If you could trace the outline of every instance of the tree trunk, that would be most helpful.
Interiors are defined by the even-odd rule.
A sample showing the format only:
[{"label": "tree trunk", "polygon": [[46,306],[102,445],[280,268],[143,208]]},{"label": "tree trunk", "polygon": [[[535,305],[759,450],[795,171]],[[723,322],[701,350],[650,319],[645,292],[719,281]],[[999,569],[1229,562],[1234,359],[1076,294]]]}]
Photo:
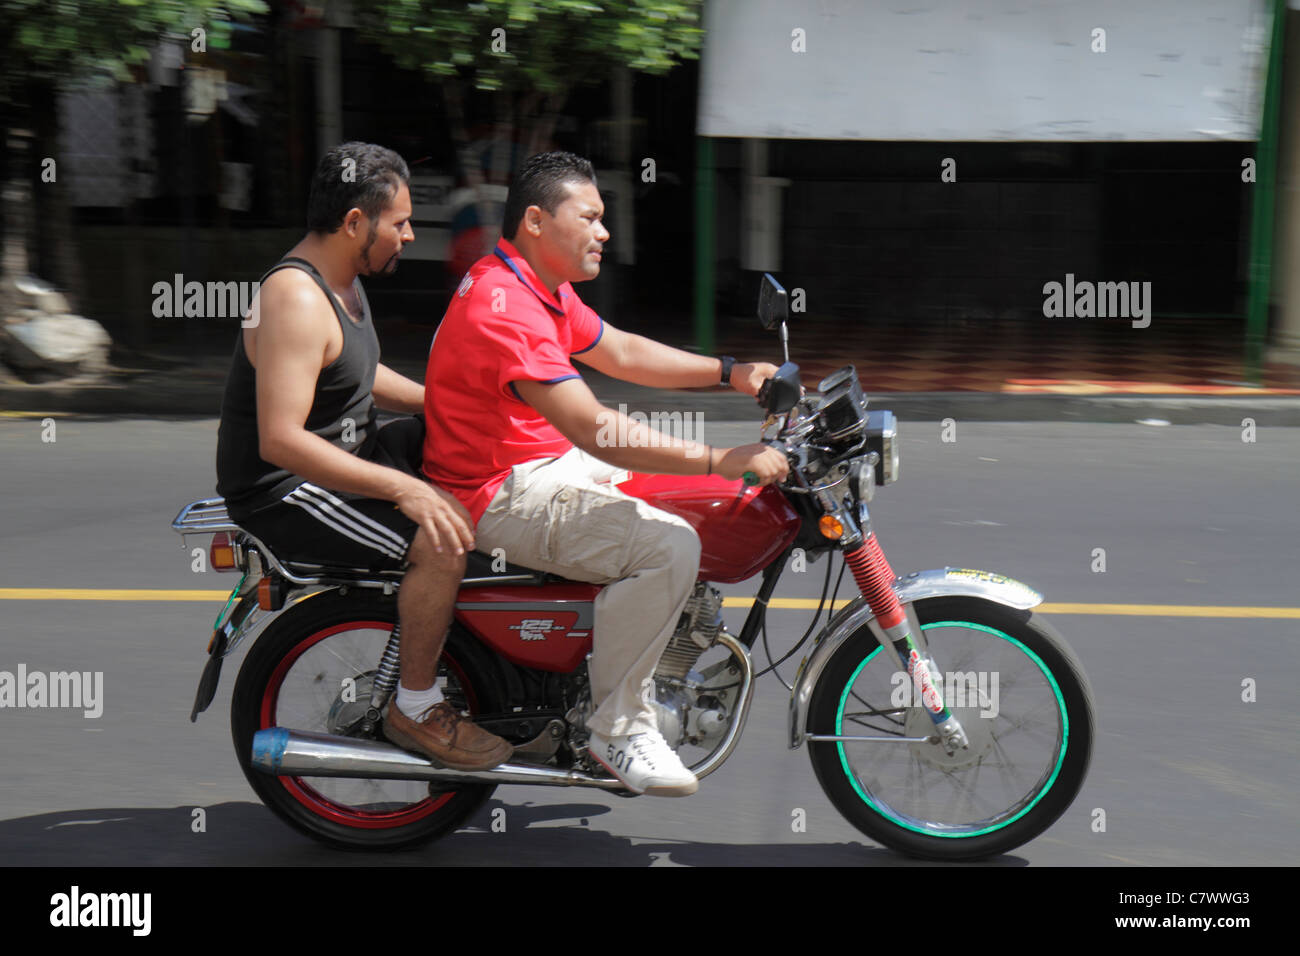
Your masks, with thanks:
[{"label": "tree trunk", "polygon": [[[458,165],[468,188],[472,190],[476,198],[478,224],[485,234],[491,229],[490,219],[494,213],[485,198],[483,186],[488,182],[472,151],[473,144],[470,140],[465,114],[463,81],[452,79],[442,85],[445,103]],[[477,250],[480,256],[491,251],[491,246]]]},{"label": "tree trunk", "polygon": [[[68,167],[58,168],[62,160],[59,99],[56,83],[33,84],[32,102],[34,119],[35,139],[27,164],[35,192],[33,207],[38,226],[34,239],[36,254],[36,268],[32,271],[60,289],[67,301],[71,312],[78,313],[84,300],[85,285],[72,219],[72,208],[68,198]],[[43,176],[43,161],[48,158],[54,160],[55,181],[46,183]]]},{"label": "tree trunk", "polygon": [[549,94],[546,98],[544,110],[530,125],[527,155],[531,156],[537,153],[549,150],[553,145],[554,130],[561,110],[567,99],[567,92]]},{"label": "tree trunk", "polygon": [[[28,274],[28,226],[31,220],[30,185],[27,178],[27,169],[29,162],[31,131],[13,126],[6,128],[6,151],[8,166],[3,195],[4,219],[4,242],[3,255],[0,259],[0,320],[18,306],[18,296],[14,287],[15,281]],[[19,122],[14,114],[10,114],[14,123]]]},{"label": "tree trunk", "polygon": [[[500,234],[494,204],[488,200],[483,187],[487,185],[508,185],[517,169],[517,163],[505,159],[514,152],[516,141],[524,146],[523,159],[550,147],[559,112],[567,98],[567,93],[544,95],[533,90],[517,99],[513,94],[502,92],[496,95],[490,175],[484,176],[478,157],[473,154],[465,108],[465,83],[454,78],[441,85],[459,169],[464,181],[477,197],[477,216],[485,243],[479,254],[489,254]],[[500,175],[491,175],[499,169]]]}]

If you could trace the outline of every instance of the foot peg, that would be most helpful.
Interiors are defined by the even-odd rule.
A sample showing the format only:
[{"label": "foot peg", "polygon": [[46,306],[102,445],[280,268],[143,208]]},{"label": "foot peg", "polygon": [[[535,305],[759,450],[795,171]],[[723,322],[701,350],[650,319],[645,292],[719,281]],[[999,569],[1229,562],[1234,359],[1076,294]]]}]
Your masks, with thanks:
[{"label": "foot peg", "polygon": [[563,739],[565,728],[563,721],[556,719],[551,719],[539,735],[527,742],[515,746],[512,762],[545,763],[555,756]]}]

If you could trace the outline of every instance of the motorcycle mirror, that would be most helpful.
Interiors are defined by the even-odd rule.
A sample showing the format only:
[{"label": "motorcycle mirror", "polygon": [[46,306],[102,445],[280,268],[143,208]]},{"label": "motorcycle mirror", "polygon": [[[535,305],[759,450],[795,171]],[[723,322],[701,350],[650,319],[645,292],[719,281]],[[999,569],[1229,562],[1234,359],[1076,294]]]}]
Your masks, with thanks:
[{"label": "motorcycle mirror", "polygon": [[772,330],[780,323],[784,323],[788,317],[788,299],[786,291],[769,273],[764,273],[761,281],[757,313],[764,330]]},{"label": "motorcycle mirror", "polygon": [[757,314],[764,329],[771,330],[779,324],[779,328],[785,362],[789,364],[787,319],[788,315],[788,299],[786,291],[769,273],[764,273],[761,281]]},{"label": "motorcycle mirror", "polygon": [[770,415],[784,414],[794,407],[801,397],[802,393],[798,364],[786,361],[778,370],[774,377],[764,382],[756,398]]}]

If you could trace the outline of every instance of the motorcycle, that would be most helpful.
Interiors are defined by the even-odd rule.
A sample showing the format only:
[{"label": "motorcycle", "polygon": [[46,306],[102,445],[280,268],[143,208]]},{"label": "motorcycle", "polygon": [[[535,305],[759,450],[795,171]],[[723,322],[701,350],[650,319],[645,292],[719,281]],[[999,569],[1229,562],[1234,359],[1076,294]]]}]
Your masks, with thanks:
[{"label": "motorcycle", "polygon": [[[761,439],[786,454],[790,473],[782,483],[755,488],[755,479],[632,475],[618,487],[690,522],[702,541],[700,577],[654,673],[656,715],[661,733],[699,778],[706,778],[732,754],[745,725],[758,675],[751,651],[761,635],[766,649],[766,610],[779,578],[795,554],[811,562],[828,555],[820,605],[807,632],[769,671],[813,640],[795,675],[789,701],[788,746],[807,746],[816,778],[835,807],[868,838],[907,855],[948,862],[1005,853],[1037,837],[1069,807],[1086,777],[1094,734],[1093,695],[1080,661],[1062,637],[1032,609],[1043,600],[1035,589],[997,573],[948,567],[895,576],[873,532],[868,509],[877,488],[899,478],[899,445],[893,413],[868,408],[855,368],[846,365],[806,395],[788,352],[786,291],[765,274],[757,310],[765,328],[779,328],[786,361],[757,397],[767,414]],[[512,760],[489,771],[457,771],[394,746],[382,735],[382,712],[398,685],[400,573],[286,562],[230,520],[220,497],[187,504],[171,525],[180,534],[211,534],[210,566],[242,573],[215,625],[190,720],[211,705],[224,659],[256,633],[233,689],[231,728],[237,759],[254,792],[287,824],[327,845],[355,849],[398,849],[430,840],[460,827],[501,784],[591,787],[634,797],[588,753],[585,719],[592,711],[586,663],[592,649],[594,585],[565,580],[471,552],[436,679],[452,705],[516,746]],[[717,583],[738,583],[758,575],[761,583],[738,636],[726,629]],[[843,555],[831,609],[846,568],[860,593],[812,635],[824,608],[835,552]]]}]

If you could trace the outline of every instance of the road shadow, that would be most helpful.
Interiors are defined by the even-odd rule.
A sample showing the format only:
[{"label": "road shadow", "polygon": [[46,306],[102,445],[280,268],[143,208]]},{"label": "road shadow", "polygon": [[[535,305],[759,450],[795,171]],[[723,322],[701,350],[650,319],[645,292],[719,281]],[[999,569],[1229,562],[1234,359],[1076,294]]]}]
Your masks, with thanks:
[{"label": "road shadow", "polygon": [[[333,850],[295,832],[259,803],[229,802],[204,807],[204,831],[194,832],[194,807],[160,808],[99,808],[43,814],[0,821],[0,866],[332,866],[598,866],[639,867],[668,864],[693,867],[918,866],[931,865],[878,847],[855,843],[787,843],[721,844],[621,837],[600,829],[599,817],[611,811],[606,805],[583,803],[522,805],[490,800],[458,831],[414,850],[376,853]],[[976,865],[1026,866],[1026,859],[1008,854]]]}]

